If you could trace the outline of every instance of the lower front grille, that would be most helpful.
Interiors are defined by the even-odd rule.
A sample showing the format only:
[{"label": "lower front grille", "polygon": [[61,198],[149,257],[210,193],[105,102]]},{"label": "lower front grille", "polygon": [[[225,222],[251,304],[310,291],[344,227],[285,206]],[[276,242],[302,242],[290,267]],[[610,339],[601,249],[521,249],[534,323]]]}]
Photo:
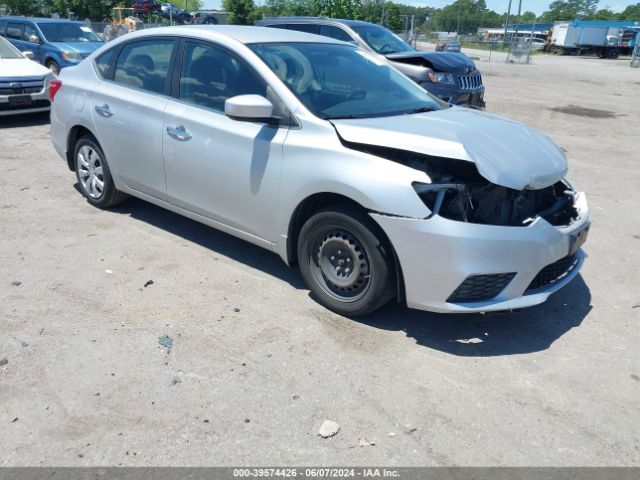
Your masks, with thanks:
[{"label": "lower front grille", "polygon": [[515,277],[516,273],[503,273],[499,274],[487,274],[473,275],[465,279],[448,298],[446,302],[454,303],[478,301],[487,300],[495,297],[502,292],[511,281]]},{"label": "lower front grille", "polygon": [[47,100],[38,100],[32,102],[28,104],[20,105],[11,105],[8,103],[0,103],[0,112],[5,111],[15,111],[32,109],[49,107],[51,103]]},{"label": "lower front grille", "polygon": [[13,95],[26,94],[39,93],[43,90],[43,86],[36,86],[38,87],[15,88],[0,88],[0,95]]},{"label": "lower front grille", "polygon": [[572,271],[577,265],[579,260],[577,254],[573,254],[546,266],[539,272],[530,284],[525,293],[557,282],[561,280]]}]

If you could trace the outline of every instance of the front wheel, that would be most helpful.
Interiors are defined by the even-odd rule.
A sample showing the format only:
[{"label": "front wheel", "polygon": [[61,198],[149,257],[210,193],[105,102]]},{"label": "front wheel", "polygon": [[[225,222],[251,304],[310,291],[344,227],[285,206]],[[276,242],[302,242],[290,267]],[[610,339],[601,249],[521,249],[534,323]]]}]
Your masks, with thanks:
[{"label": "front wheel", "polygon": [[297,252],[301,273],[307,285],[322,305],[337,313],[349,316],[358,316],[370,313],[387,303],[395,293],[395,271],[391,248],[379,227],[364,213],[354,208],[332,207],[320,211],[307,220],[301,229],[298,241]]},{"label": "front wheel", "polygon": [[47,63],[47,67],[54,75],[58,76],[60,72],[60,67],[55,61],[51,60],[48,62]]}]

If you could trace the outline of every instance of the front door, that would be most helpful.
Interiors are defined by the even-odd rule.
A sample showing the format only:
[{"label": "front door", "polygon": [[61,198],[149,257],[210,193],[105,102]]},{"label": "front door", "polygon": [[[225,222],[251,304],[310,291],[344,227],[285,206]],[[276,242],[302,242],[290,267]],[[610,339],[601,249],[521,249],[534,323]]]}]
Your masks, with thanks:
[{"label": "front door", "polygon": [[286,127],[273,127],[263,123],[232,120],[223,113],[225,100],[236,95],[253,94],[267,96],[267,86],[260,76],[234,53],[218,45],[187,40],[184,45],[183,56],[175,99],[169,101],[164,114],[163,141],[168,200],[173,204],[250,235],[269,242],[277,241],[275,222],[279,199],[279,186],[282,163],[282,145],[288,131]]}]

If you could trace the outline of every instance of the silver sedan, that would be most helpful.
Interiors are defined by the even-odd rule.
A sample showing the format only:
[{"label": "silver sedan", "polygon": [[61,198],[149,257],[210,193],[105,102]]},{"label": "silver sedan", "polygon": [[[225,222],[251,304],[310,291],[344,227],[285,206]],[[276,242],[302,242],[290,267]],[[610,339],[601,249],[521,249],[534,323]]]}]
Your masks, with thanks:
[{"label": "silver sedan", "polygon": [[585,256],[581,248],[589,228],[588,209],[584,194],[576,192],[565,179],[567,164],[564,154],[548,137],[522,124],[484,112],[446,105],[433,97],[389,65],[350,44],[294,31],[254,27],[196,26],[146,30],[119,39],[101,48],[78,66],[65,69],[52,88],[52,140],[57,151],[76,174],[82,193],[93,206],[106,209],[133,195],[276,252],[287,264],[297,264],[306,283],[318,301],[341,315],[366,315],[395,298],[412,308],[444,312],[473,312],[521,308],[541,303],[577,275]]}]

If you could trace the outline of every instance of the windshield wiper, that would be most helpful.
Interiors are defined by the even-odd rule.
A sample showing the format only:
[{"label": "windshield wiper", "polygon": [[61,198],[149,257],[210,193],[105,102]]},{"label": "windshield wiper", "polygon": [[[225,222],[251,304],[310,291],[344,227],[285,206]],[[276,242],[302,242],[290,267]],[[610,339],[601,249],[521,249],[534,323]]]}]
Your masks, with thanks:
[{"label": "windshield wiper", "polygon": [[405,112],[405,114],[415,114],[420,113],[429,112],[437,110],[437,108],[430,106],[422,106],[409,111]]},{"label": "windshield wiper", "polygon": [[329,116],[325,118],[328,120],[347,119],[368,118],[368,116],[366,115],[350,114],[349,115],[333,116]]}]

